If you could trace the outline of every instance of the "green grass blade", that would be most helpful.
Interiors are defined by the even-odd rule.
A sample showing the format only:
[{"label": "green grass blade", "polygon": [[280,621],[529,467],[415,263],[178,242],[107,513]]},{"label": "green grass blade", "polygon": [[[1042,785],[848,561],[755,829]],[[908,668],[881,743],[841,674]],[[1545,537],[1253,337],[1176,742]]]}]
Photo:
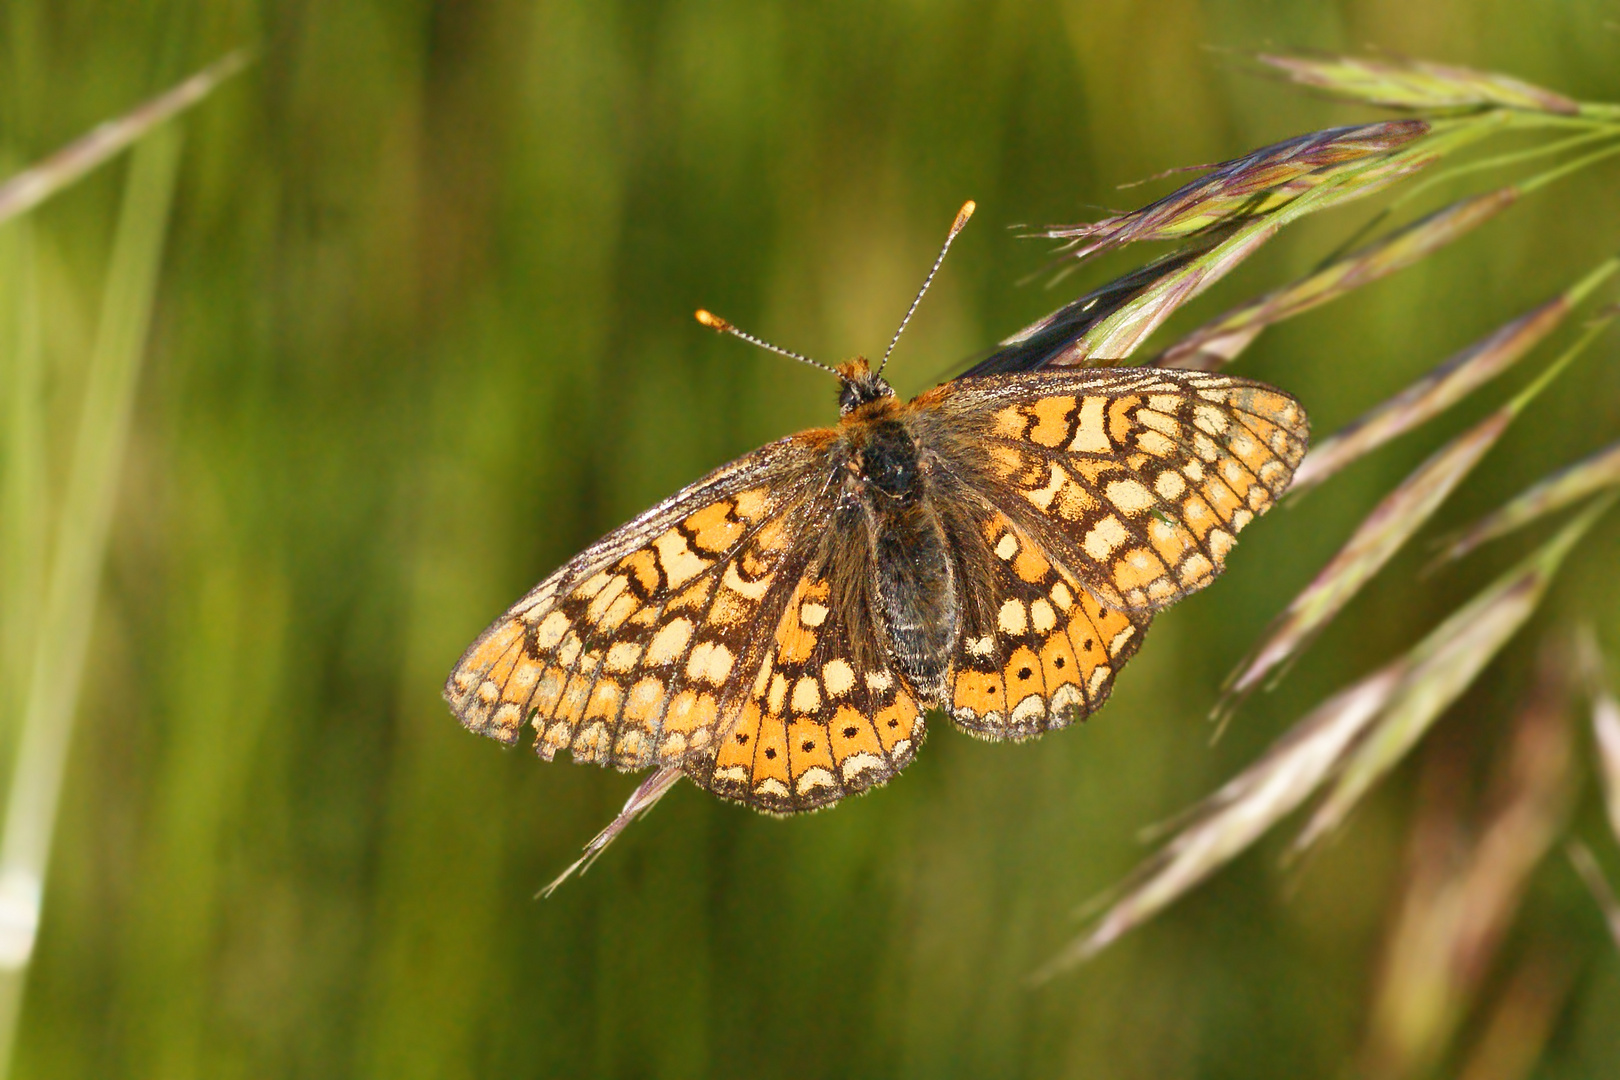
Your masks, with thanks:
[{"label": "green grass blade", "polygon": [[181,145],[181,133],[171,126],[154,129],[133,155],[106,280],[97,334],[50,562],[44,607],[39,619],[20,740],[0,838],[0,895],[7,901],[8,949],[0,958],[8,1015],[0,1016],[0,1067],[9,1060],[19,995],[16,988],[31,956],[64,770],[131,419],[137,380],[151,317]]}]

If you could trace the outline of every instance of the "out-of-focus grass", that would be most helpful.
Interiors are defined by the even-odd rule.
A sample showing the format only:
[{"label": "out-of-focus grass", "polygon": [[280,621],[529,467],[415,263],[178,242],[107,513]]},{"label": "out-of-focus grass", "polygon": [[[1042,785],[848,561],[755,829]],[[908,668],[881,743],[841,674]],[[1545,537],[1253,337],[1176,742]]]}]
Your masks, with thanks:
[{"label": "out-of-focus grass", "polygon": [[[226,50],[262,36],[263,63],[212,101],[190,127],[146,383],[137,407],[19,1050],[17,1075],[1330,1076],[1352,1054],[1410,778],[1397,771],[1288,891],[1257,859],[1083,970],[1031,992],[1024,978],[1070,936],[1066,910],[1136,862],[1132,833],[1235,772],[1304,708],[1403,650],[1523,552],[1510,541],[1417,591],[1407,553],[1345,611],[1281,693],[1261,698],[1213,751],[1202,722],[1221,677],[1384,490],[1479,414],[1456,415],[1349,470],[1327,491],[1248,530],[1220,584],[1160,618],[1107,709],[1084,729],[1022,746],[984,746],[937,727],[917,763],[887,789],[802,821],[774,822],[678,788],[582,878],[543,903],[531,900],[636,786],[633,779],[504,753],[458,729],[436,696],[448,665],[490,615],[582,545],[709,467],[778,434],[833,417],[833,388],[810,370],[726,347],[689,321],[707,306],[785,345],[828,358],[881,348],[933,251],[942,218],[970,195],[981,207],[889,368],[907,393],[1074,294],[1015,286],[1048,256],[987,224],[1100,218],[1122,181],[1373,114],[1300,98],[1230,71],[1203,46],[1362,46],[1503,70],[1585,101],[1619,99],[1613,43],[1584,6],[1190,4],[703,4],[221,5],[11,0],[7,157],[30,162]],[[1287,386],[1330,432],[1615,251],[1614,173],[1594,170],[1486,225],[1421,266],[1267,332],[1234,370]],[[46,451],[62,462],[85,372],[71,358],[105,269],[117,181],[109,172],[35,211]],[[1602,349],[1548,392],[1457,497],[1459,524],[1613,438],[1620,369]],[[1286,233],[1185,312],[1187,329],[1308,269],[1377,208],[1370,201]],[[1542,1064],[1548,1075],[1594,1075],[1620,1054],[1620,977],[1592,960]],[[1542,609],[1555,620],[1578,598],[1610,650],[1620,638],[1614,576],[1573,560]],[[1556,921],[1574,950],[1608,948],[1588,896],[1532,891],[1524,918]],[[1586,542],[1612,552],[1612,521]]]}]

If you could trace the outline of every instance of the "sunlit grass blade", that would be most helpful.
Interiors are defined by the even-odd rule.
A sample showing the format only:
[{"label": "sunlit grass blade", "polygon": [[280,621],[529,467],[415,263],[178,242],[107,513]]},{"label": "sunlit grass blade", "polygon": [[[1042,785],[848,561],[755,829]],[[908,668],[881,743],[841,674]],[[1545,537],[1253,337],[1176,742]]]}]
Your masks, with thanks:
[{"label": "sunlit grass blade", "polygon": [[198,103],[249,62],[250,53],[237,50],[119,118],[107,121],[37,164],[0,183],[0,222],[29,210],[130,145],[163,122]]},{"label": "sunlit grass blade", "polygon": [[1338,828],[1366,793],[1407,755],[1446,708],[1457,699],[1535,610],[1566,554],[1613,502],[1605,499],[1565,527],[1555,538],[1444,621],[1409,653],[1410,670],[1385,711],[1352,751],[1321,804],[1295,842],[1294,849],[1299,852]]},{"label": "sunlit grass blade", "polygon": [[1341,182],[1349,169],[1389,155],[1429,132],[1429,124],[1417,119],[1328,129],[1310,133],[1261,148],[1242,157],[1214,165],[1208,174],[1136,211],[1089,224],[1049,227],[1036,235],[1073,241],[1073,257],[1082,259],[1107,249],[1135,242],[1183,239],[1235,221],[1266,215],[1321,184]]},{"label": "sunlit grass blade", "polygon": [[1545,647],[1528,697],[1516,711],[1508,737],[1497,754],[1479,812],[1472,812],[1455,759],[1430,758],[1410,844],[1407,877],[1386,938],[1370,1011],[1365,1074],[1372,1076],[1423,1076],[1444,1054],[1479,994],[1505,934],[1517,914],[1526,885],[1564,828],[1573,797],[1574,731],[1571,723],[1567,647]]},{"label": "sunlit grass blade", "polygon": [[1262,683],[1265,678],[1303,650],[1427,520],[1480,461],[1529,402],[1600,334],[1605,326],[1595,323],[1530,386],[1508,403],[1434,453],[1378,504],[1334,557],[1278,617],[1270,631],[1228,683],[1217,712],[1226,713]]},{"label": "sunlit grass blade", "polygon": [[1417,60],[1298,54],[1259,54],[1255,59],[1279,71],[1294,82],[1341,99],[1401,109],[1432,110],[1489,107],[1526,110],[1571,116],[1580,114],[1580,104],[1565,96],[1506,75]]},{"label": "sunlit grass blade", "polygon": [[1589,849],[1579,841],[1571,841],[1566,848],[1568,857],[1592,895],[1603,915],[1616,946],[1620,949],[1620,902],[1603,871]]},{"label": "sunlit grass blade", "polygon": [[1257,761],[1184,816],[1185,822],[1170,841],[1129,875],[1117,890],[1118,895],[1089,932],[1068,946],[1036,975],[1041,979],[1087,959],[1147,921],[1252,845],[1259,837],[1310,797],[1389,701],[1407,671],[1405,661],[1396,661],[1330,698],[1298,722]]},{"label": "sunlit grass blade", "polygon": [[1528,312],[1444,361],[1422,378],[1311,448],[1296,474],[1289,493],[1297,496],[1366,454],[1446,410],[1475,389],[1504,372],[1561,325],[1570,312],[1620,267],[1620,259],[1609,259],[1563,293]]},{"label": "sunlit grass blade", "polygon": [[0,979],[4,979],[7,1014],[0,1017],[0,1063],[9,1059],[20,980],[32,953],[68,747],[79,694],[140,369],[152,313],[181,142],[180,131],[169,125],[152,130],[133,155],[109,265],[96,339],[52,549],[43,610],[39,617],[22,727],[0,840],[0,888],[7,936],[0,944]]},{"label": "sunlit grass blade", "polygon": [[1575,503],[1596,492],[1620,484],[1620,443],[1616,443],[1545,478],[1465,530],[1447,545],[1441,557],[1450,560],[1459,558],[1484,544]]},{"label": "sunlit grass blade", "polygon": [[1229,312],[1174,343],[1152,362],[1159,366],[1213,371],[1235,359],[1269,326],[1342,297],[1356,289],[1408,267],[1473,230],[1517,202],[1518,190],[1509,187],[1458,201],[1362,249],[1341,258],[1302,279]]},{"label": "sunlit grass blade", "polygon": [[647,777],[630,796],[616,817],[587,844],[582,855],[565,869],[541,891],[540,896],[548,897],[572,876],[585,873],[607,847],[637,818],[648,812],[684,774],[680,767],[665,767],[657,770]]}]

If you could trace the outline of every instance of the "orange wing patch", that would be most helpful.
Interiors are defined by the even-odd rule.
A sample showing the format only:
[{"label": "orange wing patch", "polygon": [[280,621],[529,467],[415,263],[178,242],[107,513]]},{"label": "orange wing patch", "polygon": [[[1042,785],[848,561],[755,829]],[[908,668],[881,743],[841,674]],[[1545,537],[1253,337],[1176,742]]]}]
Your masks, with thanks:
[{"label": "orange wing patch", "polygon": [[775,628],[736,723],[712,754],[689,759],[687,774],[701,787],[760,810],[779,813],[813,810],[882,783],[910,762],[923,735],[922,712],[890,667],[858,664],[849,636],[854,630],[831,618],[829,582],[810,573],[798,583]]},{"label": "orange wing patch", "polygon": [[966,610],[984,612],[983,625],[966,625],[952,662],[950,714],[959,727],[981,737],[1021,739],[1064,726],[1095,711],[1109,695],[1117,668],[1137,650],[1152,615],[1145,612],[1130,613],[1102,606],[1026,532],[1003,513],[993,512],[983,521],[982,536],[991,556],[987,578],[965,582],[964,589],[978,594],[963,605]]}]

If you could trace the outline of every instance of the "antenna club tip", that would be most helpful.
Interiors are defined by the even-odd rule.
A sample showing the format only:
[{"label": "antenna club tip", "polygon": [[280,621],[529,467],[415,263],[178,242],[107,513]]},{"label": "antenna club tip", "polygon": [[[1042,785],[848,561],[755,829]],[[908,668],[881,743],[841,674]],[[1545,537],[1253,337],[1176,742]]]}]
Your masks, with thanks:
[{"label": "antenna club tip", "polygon": [[972,216],[976,209],[976,202],[970,199],[963,204],[956,216],[951,230],[953,234],[961,230]]},{"label": "antenna club tip", "polygon": [[697,321],[704,326],[720,332],[725,332],[731,329],[731,324],[725,320],[704,309],[699,309],[693,314]]}]

